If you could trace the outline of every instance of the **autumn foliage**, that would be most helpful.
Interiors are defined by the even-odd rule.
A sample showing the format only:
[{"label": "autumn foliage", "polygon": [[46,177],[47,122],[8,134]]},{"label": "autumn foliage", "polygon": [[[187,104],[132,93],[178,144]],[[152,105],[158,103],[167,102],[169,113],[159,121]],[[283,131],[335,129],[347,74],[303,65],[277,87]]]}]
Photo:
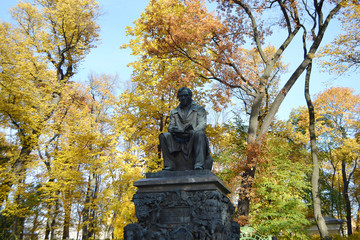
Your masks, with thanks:
[{"label": "autumn foliage", "polygon": [[[323,64],[340,73],[358,64],[358,19],[359,6],[351,1],[245,1],[151,0],[142,14],[126,32],[131,39],[120,47],[130,49],[136,60],[129,64],[133,71],[129,82],[119,84],[119,77],[102,73],[90,73],[87,81],[79,82],[76,75],[83,60],[99,42],[100,27],[97,20],[100,15],[100,4],[94,0],[36,0],[27,2],[19,2],[11,11],[14,23],[0,22],[0,239],[25,239],[27,233],[34,236],[39,232],[44,239],[70,238],[75,234],[83,239],[109,238],[122,240],[124,226],[137,220],[132,198],[136,190],[132,183],[143,177],[144,172],[157,171],[163,167],[158,137],[161,132],[167,131],[170,110],[178,105],[176,92],[182,85],[193,89],[194,100],[209,111],[207,134],[214,159],[214,172],[229,185],[233,192],[230,197],[236,208],[235,219],[243,225],[250,224],[266,234],[306,240],[306,229],[313,214],[310,183],[311,167],[307,110],[303,107],[294,110],[287,121],[279,121],[275,116],[284,99],[293,86],[312,65],[316,56],[322,56]],[[360,206],[359,137],[359,95],[349,88],[333,87],[318,93],[314,98],[315,123],[319,149],[319,196],[323,204],[321,209],[326,215],[347,220],[348,229],[352,228],[351,220],[356,218],[357,232],[360,226],[360,213],[353,211]],[[326,46],[316,55],[331,22],[337,15],[346,31],[335,39],[331,46]],[[294,51],[297,61],[290,72],[282,57],[288,51],[294,39],[300,40],[301,46]],[[279,40],[275,43],[269,39],[276,34]]]}]

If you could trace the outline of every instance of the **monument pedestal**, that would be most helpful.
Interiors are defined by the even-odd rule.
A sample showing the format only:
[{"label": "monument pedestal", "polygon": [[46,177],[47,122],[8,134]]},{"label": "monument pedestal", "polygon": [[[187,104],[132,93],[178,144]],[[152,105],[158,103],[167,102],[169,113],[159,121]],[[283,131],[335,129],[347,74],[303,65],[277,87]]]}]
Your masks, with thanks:
[{"label": "monument pedestal", "polygon": [[219,178],[214,175],[210,170],[193,170],[191,171],[162,171],[155,173],[147,173],[145,179],[134,182],[134,186],[138,187],[138,191],[133,198],[138,223],[134,224],[130,224],[125,227],[125,240],[161,239],[168,240],[194,240],[235,240],[239,239],[239,225],[232,220],[232,215],[234,212],[234,207],[226,195],[231,192]]}]

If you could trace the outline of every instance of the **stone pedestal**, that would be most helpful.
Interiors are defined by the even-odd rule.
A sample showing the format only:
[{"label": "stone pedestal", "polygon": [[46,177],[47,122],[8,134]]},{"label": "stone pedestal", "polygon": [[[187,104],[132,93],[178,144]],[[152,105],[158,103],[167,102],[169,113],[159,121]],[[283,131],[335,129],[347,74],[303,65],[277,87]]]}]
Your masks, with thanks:
[{"label": "stone pedestal", "polygon": [[134,186],[138,187],[138,192],[133,196],[138,223],[134,224],[130,224],[125,227],[125,240],[161,239],[168,240],[176,239],[185,240],[235,240],[239,239],[239,226],[231,219],[235,209],[226,195],[231,192],[210,170],[198,170],[196,171],[162,171],[155,173],[148,173],[145,178],[135,182]]}]

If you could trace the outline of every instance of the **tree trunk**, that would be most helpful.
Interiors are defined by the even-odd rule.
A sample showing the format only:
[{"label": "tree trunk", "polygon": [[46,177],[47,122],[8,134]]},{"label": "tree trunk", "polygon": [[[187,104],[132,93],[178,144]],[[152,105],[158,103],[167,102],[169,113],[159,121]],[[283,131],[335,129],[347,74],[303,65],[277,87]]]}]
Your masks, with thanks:
[{"label": "tree trunk", "polygon": [[347,229],[347,232],[349,236],[352,235],[352,226],[351,219],[352,221],[351,212],[351,205],[348,192],[349,186],[349,180],[347,180],[346,173],[346,166],[345,159],[343,159],[342,162],[342,170],[343,186],[344,184],[343,191],[344,198],[346,210]]},{"label": "tree trunk", "polygon": [[310,96],[309,89],[310,78],[311,72],[312,64],[311,62],[307,68],[305,84],[305,96],[308,108],[309,114],[309,128],[310,140],[311,152],[313,164],[312,179],[311,178],[312,190],[313,205],[314,211],[314,216],[320,233],[321,239],[325,239],[329,238],[328,228],[327,227],[324,219],[321,212],[321,203],[319,193],[319,177],[320,169],[318,157],[318,151],[316,142],[315,125],[315,113],[313,104]]},{"label": "tree trunk", "polygon": [[32,235],[30,239],[36,239],[32,236],[35,236],[35,233],[41,223],[41,219],[39,222],[39,218],[40,210],[38,210],[35,212],[35,216],[34,219],[32,223],[31,229],[30,229],[29,233]]},{"label": "tree trunk", "polygon": [[14,220],[12,230],[14,234],[14,236],[10,239],[19,240],[17,239],[22,240],[23,238],[23,234],[25,219],[25,217],[17,216],[18,215],[14,216]]},{"label": "tree trunk", "polygon": [[253,181],[255,174],[255,167],[252,168],[248,169],[244,172],[244,173],[242,177],[241,189],[239,193],[238,208],[239,224],[242,226],[246,225],[248,220],[249,211],[250,197],[252,186]]},{"label": "tree trunk", "polygon": [[356,230],[354,231],[360,232],[360,198],[359,195],[356,199],[358,204],[358,207],[356,221]]},{"label": "tree trunk", "polygon": [[53,240],[55,236],[54,233],[56,221],[56,217],[58,213],[59,207],[58,199],[57,198],[55,205],[52,205],[48,212],[49,216],[47,220],[45,234],[45,240]]},{"label": "tree trunk", "polygon": [[250,197],[252,189],[253,181],[255,176],[257,160],[259,152],[259,144],[262,140],[262,138],[257,138],[257,134],[259,126],[259,119],[261,104],[264,97],[264,92],[260,92],[256,97],[254,101],[251,111],[249,123],[247,144],[248,142],[246,157],[247,158],[243,173],[241,175],[241,187],[239,193],[239,198],[237,206],[238,208],[237,214],[238,218],[238,221],[241,226],[247,225],[248,221],[249,211]]},{"label": "tree trunk", "polygon": [[95,221],[95,210],[92,206],[92,202],[97,198],[98,184],[97,180],[97,176],[94,172],[89,175],[89,179],[88,188],[84,205],[84,208],[82,214],[83,221],[82,236],[82,240],[86,240],[94,237]]},{"label": "tree trunk", "polygon": [[[20,155],[16,160],[13,166],[13,170],[14,174],[16,177],[16,183],[15,183],[11,183],[11,187],[15,184],[16,188],[17,188],[15,196],[15,202],[18,207],[18,210],[24,209],[24,198],[23,194],[25,191],[24,185],[26,176],[26,166],[25,166],[27,159],[31,153],[32,149],[29,144],[23,144],[23,146],[21,150]],[[23,239],[23,234],[25,219],[25,215],[24,217],[22,213],[20,214],[16,214],[14,217],[12,228],[12,232],[14,233],[16,239]],[[11,193],[13,192],[9,191],[8,195],[13,194]],[[8,196],[8,200],[12,198]]]},{"label": "tree trunk", "polygon": [[71,214],[71,209],[70,196],[70,192],[66,190],[65,192],[64,207],[64,215],[63,230],[62,239],[65,240],[65,239],[69,239],[70,226]]}]

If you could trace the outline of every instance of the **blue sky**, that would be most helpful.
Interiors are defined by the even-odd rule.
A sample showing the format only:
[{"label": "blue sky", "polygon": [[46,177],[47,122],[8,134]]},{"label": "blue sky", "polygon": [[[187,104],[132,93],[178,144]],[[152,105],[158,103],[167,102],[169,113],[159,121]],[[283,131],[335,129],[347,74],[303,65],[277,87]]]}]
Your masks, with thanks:
[{"label": "blue sky", "polygon": [[[99,20],[101,31],[100,36],[102,40],[99,46],[91,51],[82,64],[78,73],[75,79],[82,80],[86,80],[88,75],[92,72],[95,73],[118,74],[121,85],[130,79],[131,73],[131,69],[127,67],[127,64],[135,60],[135,57],[130,55],[130,51],[119,47],[130,39],[126,37],[125,30],[126,26],[132,25],[135,20],[140,17],[141,13],[148,4],[148,0],[99,0],[103,14]],[[349,76],[345,76],[335,79],[327,74],[319,71],[316,66],[313,70],[311,89],[311,95],[324,90],[326,87],[335,86],[346,86],[354,88],[358,94],[360,90],[360,82],[356,75]],[[279,110],[278,117],[282,119],[287,119],[292,108],[302,105],[306,105],[303,92],[304,84],[304,76],[302,75],[289,93]],[[284,56],[284,60],[290,63],[289,71],[290,73],[296,68],[299,51],[295,51],[298,46],[297,42],[293,42],[288,52]],[[17,0],[0,0],[1,7],[0,10],[0,17],[1,21],[10,21],[10,16],[8,9],[16,5]],[[339,31],[338,24],[333,22],[325,38],[323,43],[328,43]],[[277,36],[276,33],[272,39],[275,46],[277,46]],[[284,75],[284,79],[290,75]]]}]

